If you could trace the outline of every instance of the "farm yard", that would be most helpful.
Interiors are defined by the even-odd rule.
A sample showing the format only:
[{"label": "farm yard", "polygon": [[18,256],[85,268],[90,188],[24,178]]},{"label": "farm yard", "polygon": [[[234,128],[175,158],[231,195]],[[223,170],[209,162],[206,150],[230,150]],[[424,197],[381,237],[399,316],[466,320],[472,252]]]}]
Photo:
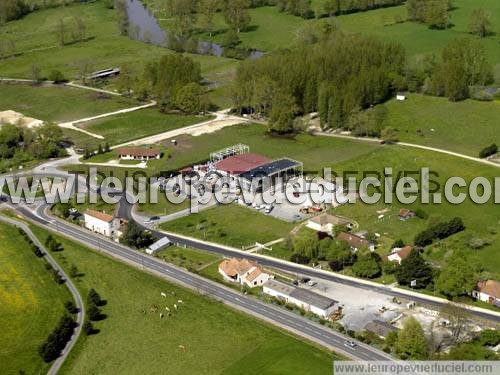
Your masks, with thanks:
[{"label": "farm yard", "polygon": [[22,371],[26,373],[41,373],[48,370],[48,365],[44,363],[38,354],[38,347],[52,331],[65,312],[64,303],[72,300],[71,295],[64,285],[59,285],[54,281],[51,273],[45,267],[46,262],[33,254],[26,241],[13,226],[0,223],[0,284],[0,329],[2,333],[0,337],[0,367],[3,374],[14,374]]},{"label": "farm yard", "polygon": [[[332,355],[325,351],[211,300],[132,268],[64,238],[56,236],[65,248],[64,252],[55,254],[57,260],[65,269],[73,262],[84,276],[78,278],[76,284],[82,295],[87,295],[89,288],[95,288],[106,301],[103,311],[108,317],[95,325],[100,333],[80,339],[61,371],[77,374],[86,374],[97,371],[103,374],[114,374],[118,371],[135,372],[156,372],[161,365],[161,371],[176,374],[194,373],[206,368],[205,373],[252,374],[257,368],[268,373],[278,373],[282,371],[299,371],[305,374],[327,374],[331,369]],[[44,240],[49,233],[33,226],[35,234]],[[171,307],[171,316],[160,319],[160,309],[166,312],[164,307]],[[178,311],[173,308],[174,303],[178,305]],[[247,342],[253,342],[252,347],[248,347]],[[167,298],[160,296],[164,292]]]}]

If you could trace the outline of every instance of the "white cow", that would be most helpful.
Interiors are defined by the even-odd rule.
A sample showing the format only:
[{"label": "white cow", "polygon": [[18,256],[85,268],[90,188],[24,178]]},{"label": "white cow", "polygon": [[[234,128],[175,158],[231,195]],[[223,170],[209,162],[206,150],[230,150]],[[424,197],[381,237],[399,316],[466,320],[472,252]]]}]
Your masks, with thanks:
[{"label": "white cow", "polygon": [[165,298],[167,297],[166,293],[162,292],[161,291],[161,296]]}]

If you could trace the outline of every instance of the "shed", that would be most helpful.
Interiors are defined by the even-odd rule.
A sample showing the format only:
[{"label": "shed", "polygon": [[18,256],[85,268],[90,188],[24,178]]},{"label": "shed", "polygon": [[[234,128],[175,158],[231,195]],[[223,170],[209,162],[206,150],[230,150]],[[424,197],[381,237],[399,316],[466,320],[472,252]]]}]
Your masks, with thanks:
[{"label": "shed", "polygon": [[151,255],[161,250],[162,248],[170,246],[173,244],[171,240],[167,237],[165,236],[160,239],[151,245],[146,249],[146,253],[150,255]]}]

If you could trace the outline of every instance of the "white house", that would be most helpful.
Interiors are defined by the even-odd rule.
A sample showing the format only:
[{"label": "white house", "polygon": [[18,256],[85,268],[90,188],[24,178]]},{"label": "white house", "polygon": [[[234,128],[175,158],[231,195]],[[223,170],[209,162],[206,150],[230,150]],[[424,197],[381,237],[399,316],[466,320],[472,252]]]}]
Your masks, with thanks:
[{"label": "white house", "polygon": [[125,160],[136,160],[147,161],[153,159],[160,159],[161,153],[159,150],[150,148],[126,147],[124,147],[117,150],[118,155],[120,159]]},{"label": "white house", "polygon": [[251,288],[262,285],[269,280],[272,276],[262,270],[262,269],[257,263],[244,259],[230,258],[232,259],[226,259],[221,262],[218,269],[220,273],[226,281],[240,283],[241,285],[245,285]]},{"label": "white house", "polygon": [[320,215],[319,215],[309,219],[306,225],[307,227],[316,231],[331,234],[333,233],[333,228],[336,226],[347,226],[350,222],[350,221],[337,216],[331,215],[325,213]]},{"label": "white house", "polygon": [[114,237],[120,225],[120,219],[115,218],[111,215],[101,212],[93,210],[87,209],[84,215],[84,219],[85,227],[90,230],[108,237]]},{"label": "white house", "polygon": [[400,265],[402,260],[408,257],[413,249],[413,247],[409,245],[406,246],[402,248],[394,248],[390,254],[385,257],[385,261],[386,260],[399,263]]},{"label": "white house", "polygon": [[495,280],[487,280],[478,282],[476,289],[472,292],[472,296],[477,299],[481,301],[489,303],[500,307],[500,282]]},{"label": "white house", "polygon": [[318,294],[306,289],[294,287],[294,286],[275,280],[268,280],[263,286],[263,293],[282,300],[287,303],[295,305],[305,310],[313,313],[321,317],[325,318],[329,318],[336,309],[335,305],[339,302],[324,296]]}]

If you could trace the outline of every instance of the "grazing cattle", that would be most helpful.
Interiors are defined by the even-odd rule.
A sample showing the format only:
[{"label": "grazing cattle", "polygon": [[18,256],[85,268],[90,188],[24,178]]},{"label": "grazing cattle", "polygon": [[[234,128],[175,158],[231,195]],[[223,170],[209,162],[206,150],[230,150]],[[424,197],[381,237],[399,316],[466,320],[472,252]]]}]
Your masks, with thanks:
[{"label": "grazing cattle", "polygon": [[160,318],[163,318],[164,317],[163,313],[160,313]]},{"label": "grazing cattle", "polygon": [[178,303],[181,304],[184,302],[182,300],[178,300]]},{"label": "grazing cattle", "polygon": [[183,350],[185,350],[185,346],[181,345],[179,345],[179,348]]},{"label": "grazing cattle", "polygon": [[177,306],[178,305],[174,304],[174,309],[177,310]]},{"label": "grazing cattle", "polygon": [[161,291],[161,296],[165,298],[167,297],[166,293],[162,292]]},{"label": "grazing cattle", "polygon": [[165,307],[166,312],[167,311],[169,311],[171,310],[167,307]]}]

